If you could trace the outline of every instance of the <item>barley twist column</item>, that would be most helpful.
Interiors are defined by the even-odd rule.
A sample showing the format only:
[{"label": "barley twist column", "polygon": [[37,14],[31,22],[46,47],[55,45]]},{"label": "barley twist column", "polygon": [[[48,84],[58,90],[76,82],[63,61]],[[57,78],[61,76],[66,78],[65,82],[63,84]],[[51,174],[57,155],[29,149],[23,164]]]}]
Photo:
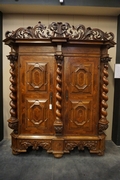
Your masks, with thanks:
[{"label": "barley twist column", "polygon": [[10,90],[11,91],[9,96],[11,100],[10,103],[10,108],[11,106],[10,112],[11,116],[9,120],[8,118],[8,126],[15,131],[13,132],[16,133],[17,133],[18,129],[18,125],[17,112],[17,95],[16,82],[17,84],[16,79],[16,72],[15,61],[17,61],[17,55],[11,54],[6,57],[10,60],[10,68],[11,66],[10,72],[10,76],[11,74],[9,81],[10,79],[10,83],[11,83],[9,88]]},{"label": "barley twist column", "polygon": [[62,115],[62,63],[63,57],[62,53],[61,55],[57,55],[56,53],[55,57],[57,62],[56,75],[56,118],[54,122],[54,127],[56,135],[61,135],[62,133],[63,128]]},{"label": "barley twist column", "polygon": [[111,58],[107,57],[103,57],[105,58],[101,58],[102,65],[101,74],[102,72],[101,83],[101,106],[100,115],[101,117],[99,121],[99,134],[102,134],[104,130],[106,130],[108,127],[109,120],[108,122],[107,118],[107,112],[108,104],[107,106],[108,97],[107,95],[108,91],[108,87],[107,89],[108,83],[108,60],[109,62]]}]

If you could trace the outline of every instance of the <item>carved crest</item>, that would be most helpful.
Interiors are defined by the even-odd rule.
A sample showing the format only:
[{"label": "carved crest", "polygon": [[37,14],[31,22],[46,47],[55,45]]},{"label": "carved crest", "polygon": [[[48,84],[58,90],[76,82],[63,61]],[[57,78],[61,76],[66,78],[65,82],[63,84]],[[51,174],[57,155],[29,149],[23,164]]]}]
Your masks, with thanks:
[{"label": "carved crest", "polygon": [[84,25],[73,26],[66,22],[67,23],[57,22],[53,22],[47,26],[43,25],[41,22],[37,22],[39,23],[34,27],[29,26],[26,28],[18,28],[17,30],[13,31],[7,31],[5,35],[7,39],[9,37],[15,39],[47,39],[57,37],[63,37],[71,39],[86,40],[99,40],[101,41],[114,40],[114,34],[111,32],[108,33],[101,30],[97,28],[93,28],[93,29],[89,27],[86,28]]}]

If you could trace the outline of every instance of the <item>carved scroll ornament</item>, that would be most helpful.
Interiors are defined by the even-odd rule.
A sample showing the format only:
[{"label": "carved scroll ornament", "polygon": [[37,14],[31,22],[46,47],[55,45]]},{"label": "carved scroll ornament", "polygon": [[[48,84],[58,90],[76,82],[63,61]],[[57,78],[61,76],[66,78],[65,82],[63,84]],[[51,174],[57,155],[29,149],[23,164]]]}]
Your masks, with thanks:
[{"label": "carved scroll ornament", "polygon": [[15,39],[40,39],[58,37],[63,37],[71,39],[88,40],[98,40],[103,41],[114,40],[114,35],[112,32],[106,33],[108,32],[103,32],[103,31],[97,28],[93,28],[93,29],[89,27],[87,28],[83,25],[73,26],[72,24],[72,26],[68,23],[56,22],[52,22],[50,25],[46,26],[41,23],[41,22],[37,22],[39,23],[34,27],[28,26],[30,27],[24,28],[18,28],[17,30],[13,31],[7,31],[5,35],[7,39],[9,37]]},{"label": "carved scroll ornament", "polygon": [[65,145],[65,150],[68,151],[72,150],[76,147],[78,147],[78,150],[84,150],[85,146],[86,147],[91,150],[96,150],[97,148],[97,146],[98,142],[96,141],[80,141],[68,142],[70,141],[67,142],[66,140]]},{"label": "carved scroll ornament", "polygon": [[33,151],[34,150],[38,150],[40,148],[38,147],[42,147],[42,148],[47,150],[51,149],[51,142],[39,141],[29,141],[31,140],[27,141],[28,140],[24,141],[25,140],[21,141],[20,140],[20,144],[21,148],[27,150],[28,148],[28,147],[32,146]]}]

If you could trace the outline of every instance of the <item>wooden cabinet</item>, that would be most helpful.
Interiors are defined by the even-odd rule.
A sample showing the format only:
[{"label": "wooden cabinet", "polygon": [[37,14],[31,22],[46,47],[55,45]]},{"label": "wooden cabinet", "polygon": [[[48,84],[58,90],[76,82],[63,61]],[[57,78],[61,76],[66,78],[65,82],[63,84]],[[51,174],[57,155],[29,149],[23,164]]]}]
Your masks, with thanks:
[{"label": "wooden cabinet", "polygon": [[57,22],[58,23],[53,22],[47,27],[40,23],[34,27],[20,28],[15,31],[10,32],[6,32],[6,38],[4,42],[11,47],[11,51],[8,57],[11,66],[10,73],[11,74],[10,81],[11,82],[10,89],[11,91],[10,96],[11,100],[10,105],[11,107],[10,112],[11,116],[8,122],[9,127],[13,129],[11,136],[12,138],[12,148],[13,154],[17,154],[21,152],[26,152],[29,147],[38,150],[40,146],[45,149],[50,153],[53,153],[55,157],[61,157],[64,153],[68,153],[76,147],[80,150],[84,150],[84,147],[87,147],[91,153],[96,153],[100,155],[104,154],[105,144],[105,135],[104,130],[106,130],[108,126],[107,114],[108,72],[108,62],[111,59],[108,54],[108,48],[113,47],[115,43],[113,42],[114,37],[112,33],[105,33],[99,29],[86,28],[82,25],[74,27],[67,23]]}]

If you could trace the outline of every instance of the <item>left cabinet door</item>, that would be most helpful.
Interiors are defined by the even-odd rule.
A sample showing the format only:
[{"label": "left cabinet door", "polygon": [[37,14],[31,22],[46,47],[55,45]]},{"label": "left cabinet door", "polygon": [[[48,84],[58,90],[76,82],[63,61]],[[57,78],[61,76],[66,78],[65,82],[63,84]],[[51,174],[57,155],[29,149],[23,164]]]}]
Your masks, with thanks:
[{"label": "left cabinet door", "polygon": [[54,78],[53,80],[54,74],[54,56],[29,56],[25,55],[27,56],[20,56],[19,61],[20,64],[18,80],[19,81],[18,92],[18,107],[19,129],[19,134],[45,135],[49,134],[53,135],[53,131],[54,111],[54,96],[53,98],[54,90]]}]

